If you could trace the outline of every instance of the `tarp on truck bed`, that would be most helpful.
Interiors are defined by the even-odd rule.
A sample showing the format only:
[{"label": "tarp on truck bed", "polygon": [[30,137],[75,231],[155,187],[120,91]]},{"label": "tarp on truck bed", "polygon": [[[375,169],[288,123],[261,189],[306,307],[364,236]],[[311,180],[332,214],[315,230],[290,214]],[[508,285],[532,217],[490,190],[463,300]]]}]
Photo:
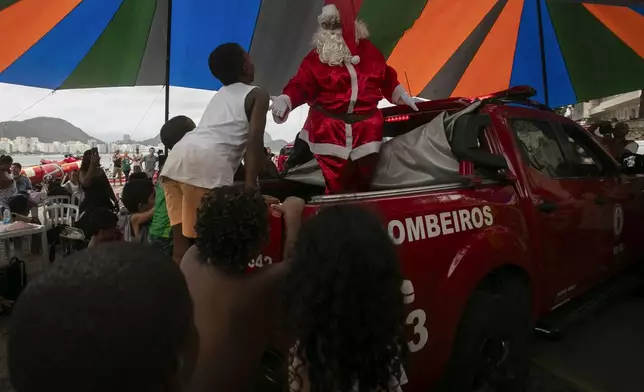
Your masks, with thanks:
[{"label": "tarp on truck bed", "polygon": [[[422,186],[434,184],[443,180],[448,181],[459,177],[459,163],[451,153],[451,148],[446,135],[445,122],[451,123],[455,116],[448,117],[446,113],[442,113],[430,122],[403,135],[398,136],[383,144],[380,153],[380,157],[372,184],[372,189],[376,190]],[[290,169],[285,178],[289,180],[317,186],[326,186],[320,169],[315,159],[306,163]]]}]

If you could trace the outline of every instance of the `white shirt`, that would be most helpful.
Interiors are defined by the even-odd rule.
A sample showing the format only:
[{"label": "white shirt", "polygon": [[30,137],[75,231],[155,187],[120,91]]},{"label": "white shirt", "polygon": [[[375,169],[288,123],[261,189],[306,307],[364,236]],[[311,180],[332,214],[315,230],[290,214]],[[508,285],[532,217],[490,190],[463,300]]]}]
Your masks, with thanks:
[{"label": "white shirt", "polygon": [[132,167],[141,167],[141,162],[143,158],[143,155],[139,153],[134,153],[132,156]]},{"label": "white shirt", "polygon": [[234,180],[234,175],[246,151],[249,129],[249,123],[245,108],[245,101],[248,94],[257,87],[239,83],[222,87],[215,95],[207,107],[196,129],[186,134],[169,153],[161,174],[173,180],[195,186],[208,189],[232,185]]}]

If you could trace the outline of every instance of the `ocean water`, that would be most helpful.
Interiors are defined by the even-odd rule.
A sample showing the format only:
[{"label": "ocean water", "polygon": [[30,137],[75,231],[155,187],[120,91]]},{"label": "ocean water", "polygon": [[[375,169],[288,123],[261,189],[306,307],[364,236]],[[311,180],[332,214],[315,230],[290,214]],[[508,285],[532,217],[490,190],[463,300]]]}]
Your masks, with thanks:
[{"label": "ocean water", "polygon": [[[64,155],[60,154],[34,155],[29,155],[11,154],[14,162],[18,162],[24,167],[32,166],[41,164],[40,162],[42,159],[54,161],[61,161],[64,159]],[[101,154],[101,166],[105,168],[109,168],[112,164],[111,159],[111,154]]]}]

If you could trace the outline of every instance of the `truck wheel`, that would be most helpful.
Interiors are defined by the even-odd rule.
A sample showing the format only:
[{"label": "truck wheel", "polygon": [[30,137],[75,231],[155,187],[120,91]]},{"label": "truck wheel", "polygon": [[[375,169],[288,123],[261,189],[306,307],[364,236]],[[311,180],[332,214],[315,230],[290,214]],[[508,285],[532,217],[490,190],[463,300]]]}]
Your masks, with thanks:
[{"label": "truck wheel", "polygon": [[523,282],[517,279],[504,282],[499,290],[477,289],[470,297],[457,331],[451,357],[440,387],[440,391],[477,392],[497,391],[502,392],[520,392],[526,390],[530,360],[530,352],[533,336],[531,321],[531,302],[529,290]]}]

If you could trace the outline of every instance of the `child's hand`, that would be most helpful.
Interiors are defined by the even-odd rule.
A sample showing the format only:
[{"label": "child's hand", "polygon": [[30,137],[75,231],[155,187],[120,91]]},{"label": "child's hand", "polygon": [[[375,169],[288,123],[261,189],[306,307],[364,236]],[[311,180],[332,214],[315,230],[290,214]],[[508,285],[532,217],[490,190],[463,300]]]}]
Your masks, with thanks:
[{"label": "child's hand", "polygon": [[282,213],[286,222],[300,221],[303,210],[305,206],[305,202],[303,199],[296,197],[288,197],[284,203],[280,204],[272,205],[274,209]]},{"label": "child's hand", "polygon": [[280,204],[280,200],[272,196],[268,195],[263,195],[263,197],[265,201],[269,206],[272,205]]}]

